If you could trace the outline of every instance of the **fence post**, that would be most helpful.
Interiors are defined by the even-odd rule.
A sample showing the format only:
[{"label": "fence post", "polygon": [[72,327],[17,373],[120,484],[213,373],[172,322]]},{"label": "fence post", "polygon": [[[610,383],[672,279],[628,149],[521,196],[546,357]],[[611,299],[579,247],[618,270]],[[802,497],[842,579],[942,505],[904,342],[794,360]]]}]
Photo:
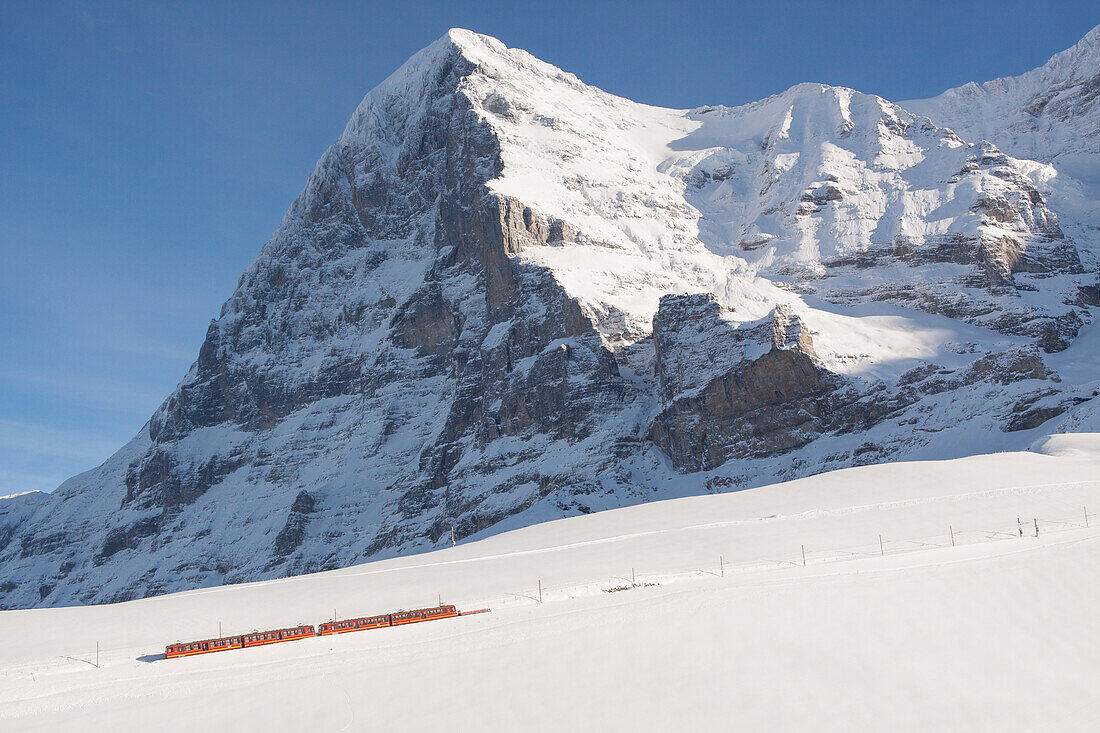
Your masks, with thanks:
[{"label": "fence post", "polygon": [[801,547],[802,553],[802,557],[803,565],[805,568],[806,564],[806,559],[805,548],[803,544]]},{"label": "fence post", "polygon": [[953,531],[953,526],[949,526],[949,530],[951,535],[951,544],[953,548],[955,545],[955,541]]},{"label": "fence post", "polygon": [[540,604],[543,602],[542,597],[541,582],[541,578],[540,580],[539,578],[538,583],[539,602]]},{"label": "fence post", "polygon": [[637,587],[636,581],[635,578],[635,570],[636,569],[632,568],[632,587]]},{"label": "fence post", "polygon": [[1037,522],[1037,518],[1033,518],[1034,523],[1035,537],[1037,538],[1039,535],[1039,530]]},{"label": "fence post", "polygon": [[1022,523],[1021,519],[1018,516],[1018,528],[1019,536],[1021,537],[1023,536]]},{"label": "fence post", "polygon": [[883,535],[879,534],[880,554],[880,556],[884,556],[884,549],[882,536]]},{"label": "fence post", "polygon": [[724,561],[722,556],[720,556],[720,577],[724,577]]}]

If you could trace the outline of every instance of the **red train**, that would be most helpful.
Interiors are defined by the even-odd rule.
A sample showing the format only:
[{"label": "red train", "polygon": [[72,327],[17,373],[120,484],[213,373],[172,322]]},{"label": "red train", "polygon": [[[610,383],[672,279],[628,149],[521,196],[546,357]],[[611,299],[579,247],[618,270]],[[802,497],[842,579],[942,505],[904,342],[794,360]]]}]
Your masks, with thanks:
[{"label": "red train", "polygon": [[395,626],[431,620],[454,617],[460,615],[455,606],[450,605],[436,607],[369,617],[365,617],[341,621],[326,622],[319,625],[318,635],[329,635],[390,626]]},{"label": "red train", "polygon": [[180,644],[167,645],[165,654],[166,658],[171,658],[251,647],[294,640],[311,637],[317,635],[313,625],[303,625],[297,627],[267,631]]},{"label": "red train", "polygon": [[165,655],[167,659],[297,640],[305,638],[343,633],[455,617],[462,615],[453,604],[346,620],[320,623],[317,630],[311,625],[302,625],[295,627],[192,642],[167,645]]}]

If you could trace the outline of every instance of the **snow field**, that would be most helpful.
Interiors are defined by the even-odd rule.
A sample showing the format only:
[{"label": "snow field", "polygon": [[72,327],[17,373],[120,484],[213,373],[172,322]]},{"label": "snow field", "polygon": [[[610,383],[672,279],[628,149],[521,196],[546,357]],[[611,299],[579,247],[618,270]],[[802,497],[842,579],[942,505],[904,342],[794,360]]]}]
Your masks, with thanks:
[{"label": "snow field", "polygon": [[[1100,505],[1098,436],[1053,436],[1027,452],[855,468],[759,489],[653,503],[533,526],[456,548],[284,580],[201,590],[116,605],[0,612],[0,730],[195,730],[194,713],[212,730],[499,730],[593,730],[751,727],[772,730],[1087,730],[1096,712],[1091,694],[1100,678],[1100,635],[1094,634],[1095,568],[1100,556],[1100,516],[1084,528],[1083,506]],[[465,610],[490,605],[493,613],[177,660],[162,659],[164,644],[224,634],[324,621],[336,611],[341,618],[433,604],[441,597]],[[1017,516],[1025,520],[1025,537],[1016,536]],[[100,668],[93,667],[96,640],[100,645]],[[1040,537],[1028,529],[1039,518]]]}]

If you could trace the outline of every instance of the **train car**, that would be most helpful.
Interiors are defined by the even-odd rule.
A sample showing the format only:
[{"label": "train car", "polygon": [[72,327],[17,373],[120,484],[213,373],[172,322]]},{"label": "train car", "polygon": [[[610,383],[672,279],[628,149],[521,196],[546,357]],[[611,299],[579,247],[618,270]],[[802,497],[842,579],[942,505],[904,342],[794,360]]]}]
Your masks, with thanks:
[{"label": "train car", "polygon": [[323,636],[390,626],[390,613],[378,616],[357,618],[341,621],[324,622],[318,625],[319,635]]},{"label": "train car", "polygon": [[247,648],[276,643],[291,641],[316,636],[315,628],[311,625],[301,625],[296,627],[259,632],[254,632],[242,635],[243,646]]},{"label": "train car", "polygon": [[458,611],[454,605],[445,605],[436,607],[398,612],[390,614],[390,625],[395,626],[445,618],[455,617],[459,615]]},{"label": "train car", "polygon": [[243,648],[242,636],[237,636],[218,638],[186,643],[178,643],[167,646],[165,655],[167,659]]}]

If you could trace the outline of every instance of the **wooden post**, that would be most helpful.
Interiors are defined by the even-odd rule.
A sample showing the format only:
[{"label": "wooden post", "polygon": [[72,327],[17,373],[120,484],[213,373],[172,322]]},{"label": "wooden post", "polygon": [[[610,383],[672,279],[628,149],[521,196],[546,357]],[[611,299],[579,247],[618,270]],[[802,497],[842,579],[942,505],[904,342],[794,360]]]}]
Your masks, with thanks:
[{"label": "wooden post", "polygon": [[1032,520],[1034,521],[1034,525],[1035,537],[1039,537],[1039,530],[1037,522],[1037,517]]},{"label": "wooden post", "polygon": [[953,526],[949,526],[949,530],[951,535],[951,544],[953,548],[955,545],[955,541],[953,531]]},{"label": "wooden post", "polygon": [[880,556],[884,556],[884,549],[882,536],[883,535],[879,534],[880,554]]},{"label": "wooden post", "polygon": [[802,553],[802,557],[803,565],[805,568],[806,564],[806,559],[805,548],[803,544],[801,547]]},{"label": "wooden post", "polygon": [[635,578],[635,571],[633,567],[632,570],[632,587],[636,587],[637,586]]},{"label": "wooden post", "polygon": [[724,577],[724,561],[722,556],[720,556],[720,577]]},{"label": "wooden post", "polygon": [[542,593],[541,586],[541,579],[539,579],[538,582],[539,604],[543,603]]},{"label": "wooden post", "polygon": [[219,638],[222,637],[222,624],[220,620],[219,621],[219,630],[218,634]]}]

